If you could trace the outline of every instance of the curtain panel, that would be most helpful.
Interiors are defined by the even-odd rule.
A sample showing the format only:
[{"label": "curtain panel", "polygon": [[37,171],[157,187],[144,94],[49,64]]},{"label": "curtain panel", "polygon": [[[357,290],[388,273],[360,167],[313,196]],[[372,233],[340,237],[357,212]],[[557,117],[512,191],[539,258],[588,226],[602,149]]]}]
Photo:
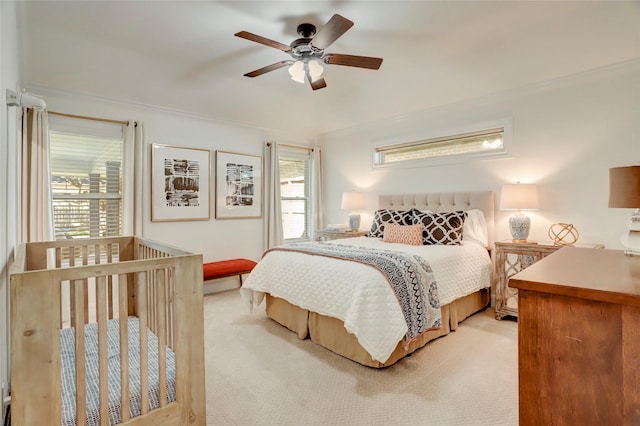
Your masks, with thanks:
[{"label": "curtain panel", "polygon": [[279,153],[278,146],[275,142],[265,144],[265,197],[264,201],[265,205],[264,226],[264,240],[265,250],[283,244],[284,237],[282,219],[282,212],[280,198],[280,186]]},{"label": "curtain panel", "polygon": [[53,214],[51,188],[51,173],[48,124],[48,114],[46,110],[35,110],[31,108],[24,108],[22,116],[21,166],[20,235],[21,242],[49,241],[54,239]]},{"label": "curtain panel", "polygon": [[322,206],[323,206],[322,197],[322,162],[321,149],[318,147],[314,147],[311,153],[311,231],[311,240],[315,240],[315,231],[324,229],[324,220]]},{"label": "curtain panel", "polygon": [[144,127],[142,122],[130,120],[128,125],[124,127],[123,162],[123,186],[122,235],[143,235],[142,204],[141,199],[143,180],[143,168],[144,134]]}]

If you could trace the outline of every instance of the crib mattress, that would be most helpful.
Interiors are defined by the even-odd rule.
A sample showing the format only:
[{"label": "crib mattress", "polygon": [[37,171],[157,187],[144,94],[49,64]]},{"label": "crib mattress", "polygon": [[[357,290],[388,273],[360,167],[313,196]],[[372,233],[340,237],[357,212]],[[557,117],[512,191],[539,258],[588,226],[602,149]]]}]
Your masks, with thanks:
[{"label": "crib mattress", "polygon": [[[62,426],[76,426],[75,376],[75,341],[73,328],[61,329],[61,371],[62,393]],[[86,401],[88,426],[100,424],[99,409],[98,347],[98,328],[96,322],[85,325],[86,372]],[[121,423],[120,349],[119,338],[119,319],[108,320],[107,334],[108,348],[109,416],[111,425]],[[139,319],[133,316],[128,318],[130,403],[130,415],[133,417],[141,415],[139,334]],[[149,399],[151,409],[159,407],[158,343],[158,337],[148,329]],[[174,352],[168,346],[166,350],[167,392],[168,402],[175,401],[176,395],[175,381],[176,377],[175,358]]]}]

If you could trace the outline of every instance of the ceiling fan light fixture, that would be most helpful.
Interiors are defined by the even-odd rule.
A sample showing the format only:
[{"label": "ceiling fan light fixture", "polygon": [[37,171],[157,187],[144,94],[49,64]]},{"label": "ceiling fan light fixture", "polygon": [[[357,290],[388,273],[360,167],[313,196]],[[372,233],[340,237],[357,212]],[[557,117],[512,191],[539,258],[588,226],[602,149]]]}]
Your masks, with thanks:
[{"label": "ceiling fan light fixture", "polygon": [[309,60],[308,64],[307,64],[311,81],[314,82],[323,77],[323,68],[319,61],[314,59],[310,60]]},{"label": "ceiling fan light fixture", "polygon": [[304,78],[305,77],[304,62],[299,60],[297,61],[296,61],[290,66],[288,70],[290,75],[291,75],[292,80],[303,84],[305,83]]},{"label": "ceiling fan light fixture", "polygon": [[281,68],[287,67],[292,79],[303,84],[308,80],[313,91],[327,87],[323,74],[325,64],[378,70],[384,59],[380,58],[345,54],[325,53],[325,50],[354,25],[353,21],[335,13],[324,26],[317,31],[315,25],[307,23],[298,24],[297,32],[301,37],[295,40],[288,45],[245,31],[237,32],[235,36],[273,48],[280,50],[290,55],[292,59],[280,61],[244,74],[247,77],[256,77]]}]

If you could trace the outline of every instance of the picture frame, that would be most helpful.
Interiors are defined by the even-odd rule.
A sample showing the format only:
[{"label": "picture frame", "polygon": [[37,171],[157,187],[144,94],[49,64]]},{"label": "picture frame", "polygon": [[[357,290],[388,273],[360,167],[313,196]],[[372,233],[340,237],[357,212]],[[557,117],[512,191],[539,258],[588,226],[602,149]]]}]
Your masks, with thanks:
[{"label": "picture frame", "polygon": [[234,219],[257,218],[262,217],[262,187],[263,171],[261,155],[250,155],[218,150],[216,154],[216,206],[215,215],[216,219]]},{"label": "picture frame", "polygon": [[151,222],[209,220],[211,216],[211,151],[207,149],[158,144],[152,144],[151,157],[151,186],[152,190],[151,199]]}]

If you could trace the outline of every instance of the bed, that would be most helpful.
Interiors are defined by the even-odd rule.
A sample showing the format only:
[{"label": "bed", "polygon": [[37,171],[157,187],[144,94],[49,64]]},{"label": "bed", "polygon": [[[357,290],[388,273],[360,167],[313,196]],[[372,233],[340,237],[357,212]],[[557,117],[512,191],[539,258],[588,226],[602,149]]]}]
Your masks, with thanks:
[{"label": "bed", "polygon": [[205,424],[204,341],[202,278],[202,256],[136,237],[112,237],[28,243],[19,246],[10,276],[11,420],[16,425],[150,425]]},{"label": "bed", "polygon": [[[403,304],[390,288],[391,280],[371,265],[346,260],[327,255],[281,248],[267,251],[241,288],[242,295],[251,306],[259,305],[264,298],[266,315],[296,333],[300,339],[309,338],[317,344],[361,364],[377,368],[389,366],[436,338],[443,336],[457,329],[459,322],[488,305],[490,296],[491,264],[489,250],[493,243],[494,225],[494,196],[492,191],[475,192],[434,193],[399,195],[381,195],[370,234],[380,236],[374,229],[376,223],[386,223],[377,214],[387,211],[441,216],[454,215],[461,211],[468,212],[463,216],[479,218],[479,222],[466,220],[458,244],[446,245],[439,244],[414,246],[383,242],[381,238],[359,237],[310,244],[324,245],[321,250],[335,251],[335,246],[353,246],[355,251],[400,251],[426,258],[435,280],[440,301],[438,325],[424,328],[416,335],[408,336],[412,326],[403,314]],[[482,228],[470,231],[470,226],[478,227],[480,222]]]}]

